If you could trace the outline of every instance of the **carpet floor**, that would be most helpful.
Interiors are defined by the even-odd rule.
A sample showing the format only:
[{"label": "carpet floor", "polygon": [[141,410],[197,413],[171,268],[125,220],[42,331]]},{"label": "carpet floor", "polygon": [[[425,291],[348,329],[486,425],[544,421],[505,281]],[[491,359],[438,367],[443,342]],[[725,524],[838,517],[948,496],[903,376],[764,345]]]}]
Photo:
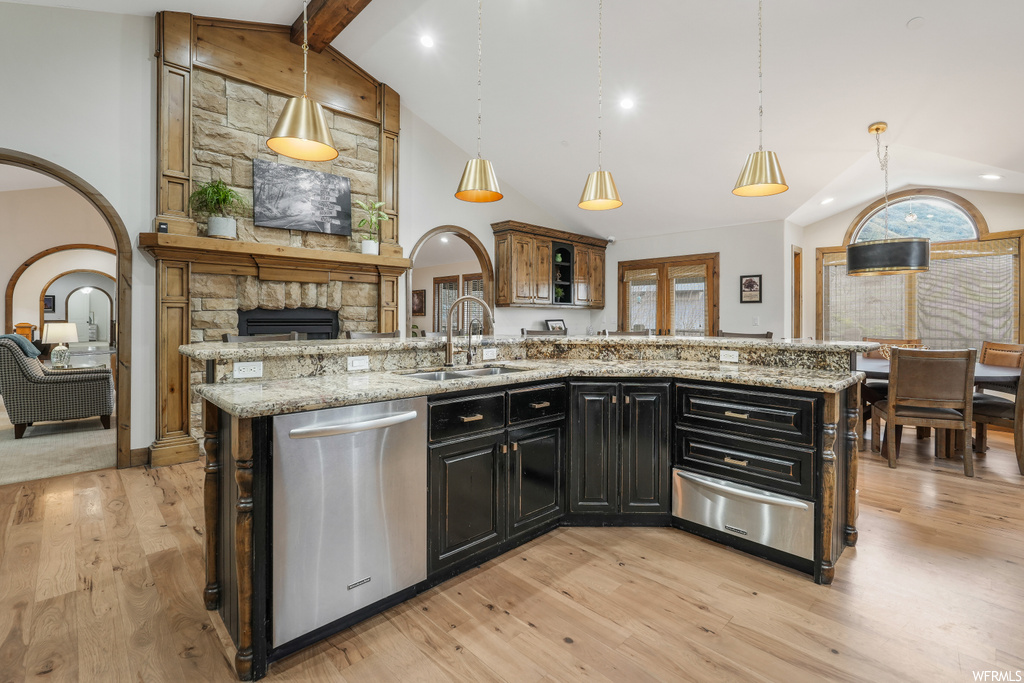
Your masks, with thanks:
[{"label": "carpet floor", "polygon": [[23,438],[15,441],[13,425],[0,398],[0,485],[40,479],[116,466],[116,417],[112,415],[112,429],[104,430],[98,417],[67,421],[38,423],[28,428]]}]

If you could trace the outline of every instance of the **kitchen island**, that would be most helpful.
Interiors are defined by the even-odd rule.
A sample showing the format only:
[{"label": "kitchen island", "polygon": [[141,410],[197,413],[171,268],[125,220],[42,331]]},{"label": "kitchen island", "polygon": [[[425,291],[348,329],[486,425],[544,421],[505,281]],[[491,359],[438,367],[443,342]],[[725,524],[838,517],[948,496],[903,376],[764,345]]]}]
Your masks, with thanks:
[{"label": "kitchen island", "polygon": [[[209,382],[195,389],[206,403],[207,608],[219,609],[238,646],[235,662],[240,679],[262,677],[271,662],[562,524],[676,526],[811,574],[818,583],[830,584],[842,547],[855,545],[856,435],[860,374],[850,370],[850,354],[871,349],[868,343],[816,343],[733,339],[572,337],[552,339],[489,338],[483,343],[496,357],[481,371],[501,373],[433,380],[412,376],[438,367],[443,343],[433,340],[188,345],[181,353],[206,363]],[[274,553],[272,479],[276,417],[427,396],[430,431],[420,446],[431,467],[421,486],[429,490],[428,526],[430,554],[426,579],[288,643],[272,643],[273,616],[271,574]],[[781,505],[761,530],[693,521],[680,501],[685,487],[726,487],[725,497],[740,495]],[[263,362],[263,379],[242,381],[232,378],[234,362]],[[346,372],[347,359],[367,355],[368,371]],[[526,473],[547,482],[543,488],[516,487]],[[720,363],[721,350],[736,351],[741,363]],[[799,507],[802,518],[775,515]]]}]

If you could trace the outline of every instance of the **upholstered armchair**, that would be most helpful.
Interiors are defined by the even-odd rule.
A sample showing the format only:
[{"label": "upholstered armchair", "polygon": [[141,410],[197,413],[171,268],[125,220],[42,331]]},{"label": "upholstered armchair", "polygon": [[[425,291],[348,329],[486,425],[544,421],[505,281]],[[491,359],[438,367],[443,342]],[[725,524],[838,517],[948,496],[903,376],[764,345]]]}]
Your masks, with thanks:
[{"label": "upholstered armchair", "polygon": [[45,368],[36,358],[28,357],[18,344],[8,339],[0,339],[0,391],[10,419],[15,428],[15,439],[21,439],[27,427],[37,422],[67,420],[99,416],[105,429],[110,429],[110,417],[114,409],[114,387],[110,368],[92,368],[57,370]]}]

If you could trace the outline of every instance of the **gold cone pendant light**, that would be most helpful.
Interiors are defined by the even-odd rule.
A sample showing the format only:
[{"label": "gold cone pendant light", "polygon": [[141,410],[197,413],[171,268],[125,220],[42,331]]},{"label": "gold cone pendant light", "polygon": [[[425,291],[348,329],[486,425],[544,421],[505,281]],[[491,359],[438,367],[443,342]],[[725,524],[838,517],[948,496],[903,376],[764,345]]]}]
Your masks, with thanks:
[{"label": "gold cone pendant light", "polygon": [[869,132],[876,136],[876,154],[884,174],[884,239],[852,243],[847,248],[847,275],[860,276],[919,273],[928,271],[930,266],[930,240],[922,237],[890,238],[889,227],[888,170],[889,154],[887,145],[883,156],[880,143],[880,135],[887,130],[887,123],[877,122],[869,126]]},{"label": "gold cone pendant light", "polygon": [[758,37],[759,117],[759,150],[749,155],[734,187],[733,194],[748,197],[767,196],[782,193],[788,189],[777,155],[773,151],[763,151],[763,85],[762,62],[762,2],[759,0],[758,9]]},{"label": "gold cone pendant light", "polygon": [[598,135],[598,170],[589,174],[578,205],[581,209],[590,210],[606,210],[618,208],[622,203],[613,178],[611,172],[602,170],[602,132],[601,128],[603,100],[602,45],[603,13],[603,0],[599,0],[598,5]]},{"label": "gold cone pendant light", "polygon": [[267,141],[267,146],[274,152],[294,159],[310,161],[328,161],[338,157],[338,151],[334,148],[332,138],[323,109],[319,103],[308,98],[307,93],[307,58],[308,50],[306,2],[303,2],[303,27],[304,31],[303,54],[303,95],[288,100],[276,125]]},{"label": "gold cone pendant light", "polygon": [[480,203],[500,200],[503,196],[500,191],[497,179],[491,162],[481,158],[482,119],[482,0],[478,0],[478,62],[477,66],[478,84],[478,117],[477,158],[470,159],[467,163],[455,195],[456,198],[464,201]]}]

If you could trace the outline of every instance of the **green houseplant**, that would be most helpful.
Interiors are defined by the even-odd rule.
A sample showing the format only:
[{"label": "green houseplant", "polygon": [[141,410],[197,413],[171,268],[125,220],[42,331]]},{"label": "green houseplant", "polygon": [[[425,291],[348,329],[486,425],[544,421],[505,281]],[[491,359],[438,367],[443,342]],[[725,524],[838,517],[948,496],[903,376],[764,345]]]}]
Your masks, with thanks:
[{"label": "green houseplant", "polygon": [[190,206],[195,213],[208,216],[207,236],[222,239],[235,239],[237,232],[236,220],[234,216],[244,211],[248,206],[245,198],[235,190],[229,187],[221,180],[217,179],[206,183],[200,183],[191,194],[189,200]]},{"label": "green houseplant", "polygon": [[366,235],[362,242],[362,254],[379,254],[379,237],[380,223],[390,219],[383,211],[384,201],[365,203],[358,200],[354,202],[360,209],[366,213],[366,217],[360,220],[356,227],[365,229],[361,231]]}]

